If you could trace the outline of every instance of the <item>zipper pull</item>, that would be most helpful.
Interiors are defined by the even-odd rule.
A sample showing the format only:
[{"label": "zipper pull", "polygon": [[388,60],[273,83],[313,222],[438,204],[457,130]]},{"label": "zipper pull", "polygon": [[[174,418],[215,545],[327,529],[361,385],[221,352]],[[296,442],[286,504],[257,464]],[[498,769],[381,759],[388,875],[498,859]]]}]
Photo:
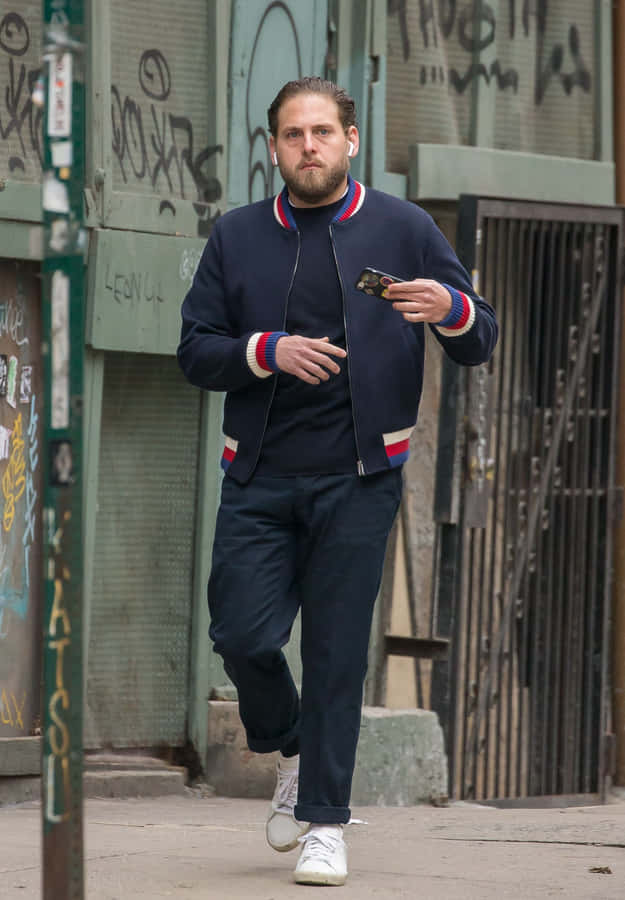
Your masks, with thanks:
[{"label": "zipper pull", "polygon": [[359,459],[357,462],[357,471],[359,476],[363,476],[366,474],[363,462]]}]

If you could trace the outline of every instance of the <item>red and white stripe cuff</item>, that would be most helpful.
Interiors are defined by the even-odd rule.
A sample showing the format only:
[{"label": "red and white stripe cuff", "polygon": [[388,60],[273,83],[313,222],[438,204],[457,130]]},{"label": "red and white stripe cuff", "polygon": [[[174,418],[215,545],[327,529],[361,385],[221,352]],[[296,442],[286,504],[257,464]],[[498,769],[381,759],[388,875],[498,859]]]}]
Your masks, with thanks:
[{"label": "red and white stripe cuff", "polygon": [[443,286],[448,290],[452,298],[452,309],[450,313],[442,323],[434,323],[433,326],[442,335],[448,337],[457,337],[466,333],[474,324],[476,315],[473,301],[467,294],[452,287],[450,285],[444,284]]},{"label": "red and white stripe cuff", "polygon": [[287,336],[287,332],[258,332],[251,335],[248,341],[246,352],[246,359],[250,368],[255,375],[260,378],[265,378],[279,371],[275,361],[275,351],[276,345],[280,337]]}]

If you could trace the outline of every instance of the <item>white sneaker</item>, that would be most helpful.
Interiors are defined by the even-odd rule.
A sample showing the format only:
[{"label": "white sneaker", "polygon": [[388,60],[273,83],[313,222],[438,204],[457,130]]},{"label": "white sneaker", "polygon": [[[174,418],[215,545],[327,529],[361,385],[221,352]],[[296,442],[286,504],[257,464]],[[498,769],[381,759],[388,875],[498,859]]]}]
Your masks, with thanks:
[{"label": "white sneaker", "polygon": [[267,840],[271,847],[280,852],[285,852],[297,847],[298,839],[308,830],[309,824],[297,821],[294,816],[294,808],[297,802],[299,763],[299,755],[286,758],[280,753],[277,766],[277,783],[266,825],[266,834]]},{"label": "white sneaker", "polygon": [[346,847],[343,837],[343,825],[317,825],[313,824],[305,835],[299,839],[304,845],[294,873],[295,882],[300,884],[323,885],[343,885],[347,878],[347,868]]}]

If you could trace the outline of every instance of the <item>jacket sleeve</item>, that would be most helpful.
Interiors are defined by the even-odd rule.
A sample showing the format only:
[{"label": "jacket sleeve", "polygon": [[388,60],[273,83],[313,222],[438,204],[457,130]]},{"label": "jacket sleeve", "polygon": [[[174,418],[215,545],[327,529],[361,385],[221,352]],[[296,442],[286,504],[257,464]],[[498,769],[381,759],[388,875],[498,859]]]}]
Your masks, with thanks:
[{"label": "jacket sleeve", "polygon": [[182,324],[180,341],[177,351],[178,362],[187,379],[195,386],[216,391],[237,391],[275,373],[275,345],[282,333],[253,333],[237,334],[228,310],[228,298],[223,273],[219,223],[216,224],[204,250],[190,289],[182,304]]},{"label": "jacket sleeve", "polygon": [[425,254],[426,276],[443,284],[449,291],[452,297],[452,308],[450,314],[441,323],[431,324],[431,330],[449,357],[461,365],[477,365],[489,361],[498,338],[498,327],[494,311],[490,305],[474,291],[470,278],[451,247],[432,219]]}]

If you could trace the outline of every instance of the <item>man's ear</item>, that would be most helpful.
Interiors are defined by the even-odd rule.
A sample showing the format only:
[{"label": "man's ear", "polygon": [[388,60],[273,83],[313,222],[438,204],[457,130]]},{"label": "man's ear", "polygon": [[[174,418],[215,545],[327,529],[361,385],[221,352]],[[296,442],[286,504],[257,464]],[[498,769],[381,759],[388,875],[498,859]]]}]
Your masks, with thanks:
[{"label": "man's ear", "polygon": [[347,129],[346,136],[347,140],[353,147],[352,151],[348,153],[348,157],[353,158],[358,154],[359,148],[359,135],[358,130],[356,126],[351,126]]},{"label": "man's ear", "polygon": [[278,165],[278,162],[274,137],[272,134],[269,138],[269,145],[271,160],[273,165],[276,166]]}]

